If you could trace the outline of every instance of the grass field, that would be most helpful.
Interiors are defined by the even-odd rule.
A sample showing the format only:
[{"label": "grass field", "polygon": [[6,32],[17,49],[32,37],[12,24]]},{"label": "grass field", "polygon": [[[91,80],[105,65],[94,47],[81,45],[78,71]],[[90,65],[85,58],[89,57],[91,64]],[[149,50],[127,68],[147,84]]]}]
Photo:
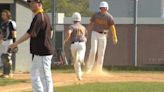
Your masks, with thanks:
[{"label": "grass field", "polygon": [[13,85],[11,84],[24,83],[28,81],[26,80],[20,80],[8,79],[0,79],[0,86]]},{"label": "grass field", "polygon": [[[105,68],[105,75],[100,75],[100,76],[96,74],[96,77],[95,74],[84,75],[84,80],[79,82],[75,80],[74,70],[72,66],[66,66],[68,67],[62,66],[61,67],[57,67],[52,70],[53,77],[55,88],[54,87],[55,91],[53,92],[164,92],[164,72],[162,67],[148,67],[144,68],[140,67],[115,67]],[[18,85],[20,86],[18,88],[24,88],[26,89],[15,89],[18,90],[20,91],[11,91],[14,92],[31,92],[31,83],[30,74],[18,74],[20,73],[14,75],[16,76],[12,79],[1,79],[0,77],[0,90],[5,88],[8,89],[10,88],[13,89],[17,88]],[[4,91],[7,92],[9,91]]]},{"label": "grass field", "polygon": [[98,83],[82,84],[69,86],[61,87],[57,87],[55,88],[55,92],[164,92],[164,83],[157,83],[151,82],[153,83],[137,82],[118,82],[114,83]]},{"label": "grass field", "polygon": [[[146,71],[144,72],[151,71],[156,71],[154,72],[159,71],[163,72],[164,71],[164,67],[162,66],[143,66],[139,67],[129,66],[104,66],[104,69],[108,71],[115,71],[113,72],[117,71],[115,72],[120,71],[129,71],[127,72],[132,71],[138,71],[136,72],[141,71]],[[74,72],[74,67],[71,65],[65,65],[61,66],[56,65],[52,66],[52,69],[59,72],[65,72],[63,73],[68,72]]]},{"label": "grass field", "polygon": [[[56,87],[55,88],[55,92],[164,92],[164,82],[138,82],[132,81],[134,82],[116,82],[100,83],[95,83],[79,84],[75,84],[70,86]],[[137,73],[155,73],[164,73],[163,71],[164,69],[163,67],[158,67],[155,66],[151,67],[109,67],[105,68],[106,71],[115,72],[133,72],[134,74]],[[60,72],[74,72],[72,68],[72,67],[68,66],[70,67],[58,67],[58,71]],[[64,68],[64,71],[63,70]]]}]

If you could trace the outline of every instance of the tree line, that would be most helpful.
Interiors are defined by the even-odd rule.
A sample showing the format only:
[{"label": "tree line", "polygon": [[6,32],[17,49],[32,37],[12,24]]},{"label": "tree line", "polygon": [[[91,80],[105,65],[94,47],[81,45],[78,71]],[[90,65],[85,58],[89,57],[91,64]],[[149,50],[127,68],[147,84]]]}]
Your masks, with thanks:
[{"label": "tree line", "polygon": [[[57,13],[65,13],[65,16],[73,16],[71,15],[75,12],[80,12],[82,16],[89,16],[93,13],[90,11],[89,10],[89,0],[56,0],[55,4],[54,5]],[[51,12],[52,10],[52,0],[43,0],[44,7],[46,11],[47,12]]]}]

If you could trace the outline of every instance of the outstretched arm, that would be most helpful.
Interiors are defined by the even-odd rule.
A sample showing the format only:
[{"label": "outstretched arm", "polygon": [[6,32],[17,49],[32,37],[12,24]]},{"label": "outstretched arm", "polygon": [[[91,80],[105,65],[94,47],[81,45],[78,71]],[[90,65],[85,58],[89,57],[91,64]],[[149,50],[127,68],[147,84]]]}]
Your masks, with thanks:
[{"label": "outstretched arm", "polygon": [[9,46],[9,48],[13,49],[14,48],[16,47],[23,42],[30,38],[30,34],[26,33],[23,35],[23,36],[14,43]]}]

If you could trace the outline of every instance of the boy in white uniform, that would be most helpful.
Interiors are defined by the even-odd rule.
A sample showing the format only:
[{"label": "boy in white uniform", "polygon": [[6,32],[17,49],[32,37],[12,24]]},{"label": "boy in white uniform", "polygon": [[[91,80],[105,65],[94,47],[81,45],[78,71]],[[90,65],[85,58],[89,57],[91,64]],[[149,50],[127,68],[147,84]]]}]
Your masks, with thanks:
[{"label": "boy in white uniform", "polygon": [[80,13],[76,12],[75,12],[72,17],[73,17],[73,20],[74,24],[72,24],[69,28],[68,32],[67,32],[65,41],[64,43],[69,40],[71,41],[71,47],[70,47],[73,59],[75,72],[79,81],[80,80],[82,79],[82,74],[81,65],[84,61],[85,54],[86,48],[86,42],[87,40],[85,36],[87,32],[85,27],[82,24],[81,26],[80,20],[81,22],[81,17]]},{"label": "boy in white uniform", "polygon": [[[87,30],[92,31],[91,36],[91,47],[89,57],[87,63],[87,69],[86,73],[90,73],[93,69],[94,66],[95,70],[101,72],[102,70],[103,65],[104,57],[105,52],[107,43],[107,36],[110,29],[112,32],[112,36],[114,44],[117,44],[118,41],[116,32],[114,20],[112,16],[108,11],[108,3],[104,1],[103,0],[100,4],[99,9],[100,7],[100,11],[96,13],[91,17],[89,27],[89,29]],[[97,61],[96,58],[96,52],[97,54]]]}]

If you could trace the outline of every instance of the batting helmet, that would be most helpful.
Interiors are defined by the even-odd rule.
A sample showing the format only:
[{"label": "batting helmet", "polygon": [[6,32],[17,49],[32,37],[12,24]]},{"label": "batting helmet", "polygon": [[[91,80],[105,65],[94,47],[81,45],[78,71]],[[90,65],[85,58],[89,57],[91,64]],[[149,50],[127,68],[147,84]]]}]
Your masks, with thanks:
[{"label": "batting helmet", "polygon": [[101,4],[99,6],[100,8],[103,7],[107,8],[108,11],[108,3],[104,1],[103,1],[99,3]]},{"label": "batting helmet", "polygon": [[73,19],[73,21],[79,21],[80,23],[81,19],[81,14],[79,12],[75,12],[72,17]]}]

